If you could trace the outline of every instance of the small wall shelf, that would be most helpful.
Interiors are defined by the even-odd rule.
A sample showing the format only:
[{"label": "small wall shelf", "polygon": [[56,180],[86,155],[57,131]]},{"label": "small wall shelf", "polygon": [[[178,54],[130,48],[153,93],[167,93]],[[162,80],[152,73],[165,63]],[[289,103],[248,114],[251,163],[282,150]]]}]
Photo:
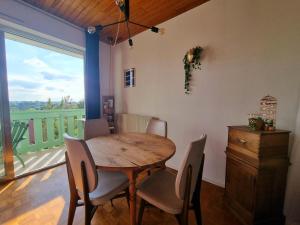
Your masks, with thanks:
[{"label": "small wall shelf", "polygon": [[102,96],[102,111],[103,117],[107,119],[111,133],[114,133],[115,131],[115,109],[114,100],[114,96]]}]

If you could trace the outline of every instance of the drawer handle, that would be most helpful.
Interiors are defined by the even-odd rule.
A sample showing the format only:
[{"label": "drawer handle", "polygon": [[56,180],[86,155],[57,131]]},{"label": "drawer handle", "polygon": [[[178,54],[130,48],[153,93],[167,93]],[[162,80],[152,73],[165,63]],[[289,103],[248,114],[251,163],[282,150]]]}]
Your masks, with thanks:
[{"label": "drawer handle", "polygon": [[248,142],[246,140],[239,138],[238,141],[242,144],[246,144]]}]

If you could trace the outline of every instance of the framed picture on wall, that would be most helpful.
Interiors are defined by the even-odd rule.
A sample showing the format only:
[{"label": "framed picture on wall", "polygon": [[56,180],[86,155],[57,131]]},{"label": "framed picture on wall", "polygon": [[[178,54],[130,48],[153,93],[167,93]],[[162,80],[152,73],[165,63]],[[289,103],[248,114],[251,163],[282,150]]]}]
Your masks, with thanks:
[{"label": "framed picture on wall", "polygon": [[125,88],[130,87],[134,87],[136,83],[135,80],[135,68],[130,68],[132,69],[128,69],[124,71],[124,86]]}]

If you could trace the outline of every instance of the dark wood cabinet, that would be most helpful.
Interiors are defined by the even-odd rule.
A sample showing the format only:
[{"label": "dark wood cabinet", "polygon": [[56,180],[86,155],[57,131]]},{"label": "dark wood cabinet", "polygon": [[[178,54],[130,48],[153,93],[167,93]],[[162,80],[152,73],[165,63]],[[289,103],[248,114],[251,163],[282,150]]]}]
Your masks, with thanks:
[{"label": "dark wood cabinet", "polygon": [[225,200],[230,210],[236,215],[243,224],[248,225],[284,225],[285,219],[283,213],[284,196],[286,184],[286,179],[289,162],[288,155],[289,131],[280,130],[272,131],[252,131],[246,126],[229,126],[228,143],[226,153],[227,156],[226,165]]}]

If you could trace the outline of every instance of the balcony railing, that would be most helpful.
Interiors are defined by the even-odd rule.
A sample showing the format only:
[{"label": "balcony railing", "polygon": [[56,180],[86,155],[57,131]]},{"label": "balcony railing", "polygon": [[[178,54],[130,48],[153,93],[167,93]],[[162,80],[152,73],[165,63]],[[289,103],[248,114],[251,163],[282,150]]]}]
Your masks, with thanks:
[{"label": "balcony railing", "polygon": [[43,149],[49,149],[54,147],[63,145],[64,141],[63,138],[63,134],[66,133],[75,137],[83,137],[83,119],[85,114],[84,109],[60,109],[56,110],[45,110],[11,111],[11,120],[14,121],[14,120],[28,123],[29,126],[24,136],[26,138],[18,144],[18,152],[22,153],[39,151]]}]

